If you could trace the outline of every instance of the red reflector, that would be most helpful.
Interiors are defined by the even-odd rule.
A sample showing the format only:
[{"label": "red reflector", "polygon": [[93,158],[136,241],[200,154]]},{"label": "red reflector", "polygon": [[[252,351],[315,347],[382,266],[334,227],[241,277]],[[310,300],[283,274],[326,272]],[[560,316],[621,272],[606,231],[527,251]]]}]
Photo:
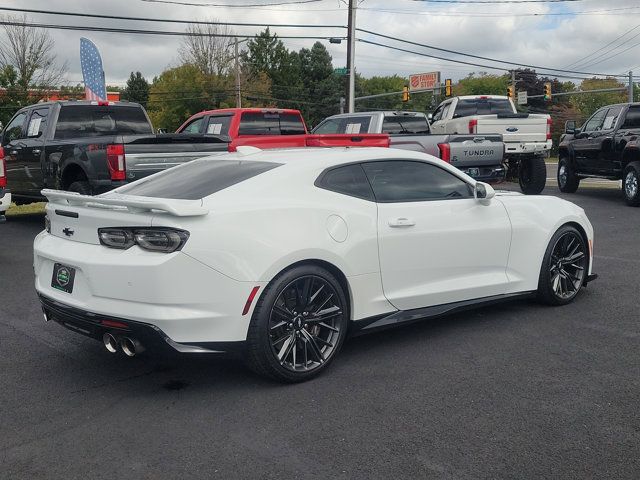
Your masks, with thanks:
[{"label": "red reflector", "polygon": [[478,121],[477,119],[473,119],[469,121],[468,128],[470,134],[474,134],[477,133],[477,125]]},{"label": "red reflector", "polygon": [[251,307],[253,301],[260,287],[259,286],[255,286],[250,293],[245,304],[242,314],[243,316],[247,314],[249,311]]},{"label": "red reflector", "polygon": [[112,180],[126,180],[126,169],[124,145],[122,144],[107,145],[107,163],[110,174]]},{"label": "red reflector", "polygon": [[477,98],[481,99],[489,99],[489,97],[487,96],[481,96]]},{"label": "red reflector", "polygon": [[98,105],[101,106],[109,106],[110,102],[108,101],[98,101]]},{"label": "red reflector", "polygon": [[6,178],[6,161],[4,157],[4,151],[2,147],[0,145],[0,188],[2,188],[6,187],[7,183]]},{"label": "red reflector", "polygon": [[546,135],[546,139],[548,140],[552,139],[551,126],[552,128],[552,119],[550,118],[547,119]]},{"label": "red reflector", "polygon": [[450,145],[447,143],[439,143],[438,146],[440,154],[440,158],[444,161],[450,163],[451,158],[450,157]]},{"label": "red reflector", "polygon": [[100,324],[101,323],[104,326],[112,328],[116,328],[127,329],[130,327],[127,324],[120,322],[108,320],[101,320]]}]

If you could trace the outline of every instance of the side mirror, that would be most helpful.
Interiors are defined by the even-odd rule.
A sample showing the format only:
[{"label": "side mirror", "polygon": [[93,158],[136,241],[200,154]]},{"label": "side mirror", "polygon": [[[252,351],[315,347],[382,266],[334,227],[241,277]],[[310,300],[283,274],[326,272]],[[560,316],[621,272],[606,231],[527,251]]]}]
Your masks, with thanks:
[{"label": "side mirror", "polygon": [[575,134],[577,130],[576,125],[576,121],[574,120],[569,120],[565,122],[565,134]]},{"label": "side mirror", "polygon": [[486,183],[482,182],[477,182],[475,186],[475,198],[483,204],[488,205],[491,199],[495,197],[495,191],[492,186]]},{"label": "side mirror", "polygon": [[431,122],[433,119],[433,114],[431,113],[430,112],[427,116],[428,121]]}]

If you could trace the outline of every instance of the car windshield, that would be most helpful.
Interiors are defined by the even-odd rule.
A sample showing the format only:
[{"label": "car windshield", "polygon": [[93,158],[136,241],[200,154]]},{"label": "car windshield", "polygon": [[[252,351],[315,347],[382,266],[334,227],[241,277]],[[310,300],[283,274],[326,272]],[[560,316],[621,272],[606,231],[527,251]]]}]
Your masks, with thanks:
[{"label": "car windshield", "polygon": [[83,104],[78,105],[63,105],[60,110],[56,126],[55,139],[61,139],[91,137],[106,135],[153,134],[152,126],[140,106],[91,105]]},{"label": "car windshield", "polygon": [[455,109],[454,118],[471,116],[476,115],[505,114],[513,114],[514,112],[511,104],[508,99],[475,98],[477,99],[467,99],[459,100]]},{"label": "car windshield", "polygon": [[163,198],[191,200],[201,199],[207,196],[282,165],[277,163],[254,161],[243,161],[213,160],[204,159],[193,161],[179,167],[167,171],[163,174],[119,188],[118,193],[130,195]]}]

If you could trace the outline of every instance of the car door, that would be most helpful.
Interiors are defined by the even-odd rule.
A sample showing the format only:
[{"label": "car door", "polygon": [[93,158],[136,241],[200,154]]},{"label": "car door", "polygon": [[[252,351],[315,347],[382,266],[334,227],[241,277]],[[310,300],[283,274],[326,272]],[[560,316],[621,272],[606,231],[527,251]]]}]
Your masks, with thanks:
[{"label": "car door", "polygon": [[604,175],[612,174],[614,169],[614,163],[620,154],[616,150],[614,135],[623,109],[623,105],[612,105],[606,112],[601,131],[595,132],[593,136],[598,142],[598,154],[594,161],[594,167],[597,172]]},{"label": "car door", "polygon": [[20,154],[23,156],[25,179],[24,187],[30,194],[37,195],[42,188],[43,184],[43,172],[44,142],[47,123],[50,108],[46,107],[34,108],[31,112],[27,125],[26,137],[23,141],[24,146]]},{"label": "car door", "polygon": [[572,144],[576,163],[578,166],[579,171],[587,173],[596,173],[601,143],[600,135],[608,109],[608,107],[604,107],[595,112],[587,121],[581,129],[575,136]]},{"label": "car door", "polygon": [[465,180],[444,168],[428,162],[412,160],[390,160],[364,163],[363,167],[372,186],[378,207],[378,241],[383,289],[388,300],[399,310],[408,310],[503,294],[506,290],[508,281],[506,273],[511,237],[511,223],[501,201],[493,200],[486,206],[474,198],[473,186]]},{"label": "car door", "polygon": [[25,185],[27,176],[25,172],[25,165],[23,151],[25,135],[25,126],[28,116],[28,111],[21,111],[14,116],[5,129],[3,133],[1,142],[4,152],[6,164],[6,172],[8,187],[15,193],[26,193],[26,189]]},{"label": "car door", "polygon": [[435,134],[439,134],[444,133],[443,111],[445,106],[444,103],[439,105],[433,113],[431,120],[431,132]]}]

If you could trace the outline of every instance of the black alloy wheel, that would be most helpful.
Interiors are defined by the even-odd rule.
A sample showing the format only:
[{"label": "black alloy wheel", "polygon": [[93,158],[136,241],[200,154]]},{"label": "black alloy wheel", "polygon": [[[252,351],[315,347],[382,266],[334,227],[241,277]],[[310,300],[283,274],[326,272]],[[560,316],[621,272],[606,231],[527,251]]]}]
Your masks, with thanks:
[{"label": "black alloy wheel", "polygon": [[556,232],[547,249],[540,276],[538,292],[540,298],[546,303],[554,305],[562,305],[571,302],[575,297],[584,283],[587,274],[588,262],[588,248],[582,234],[572,226],[566,225]]},{"label": "black alloy wheel", "polygon": [[275,279],[266,289],[254,312],[247,339],[247,362],[254,371],[281,381],[292,382],[302,381],[314,376],[326,367],[335,356],[344,341],[347,328],[348,310],[345,296],[339,283],[330,273],[314,265],[308,265],[294,268]]}]

